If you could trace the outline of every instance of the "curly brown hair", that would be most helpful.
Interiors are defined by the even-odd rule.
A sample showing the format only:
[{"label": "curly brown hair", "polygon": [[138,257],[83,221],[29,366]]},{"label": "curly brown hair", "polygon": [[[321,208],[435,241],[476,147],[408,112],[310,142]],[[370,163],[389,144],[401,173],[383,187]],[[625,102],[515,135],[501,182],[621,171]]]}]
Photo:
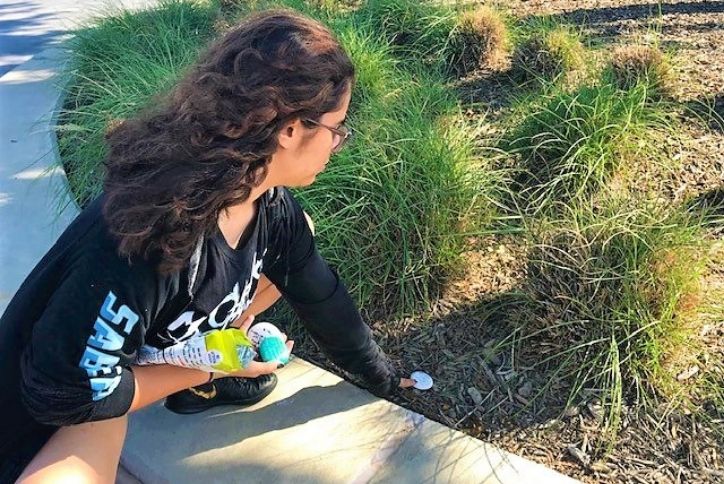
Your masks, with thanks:
[{"label": "curly brown hair", "polygon": [[190,258],[199,237],[211,233],[222,210],[247,200],[252,189],[265,179],[271,157],[277,148],[277,134],[285,123],[298,119],[318,119],[325,113],[338,109],[345,93],[354,83],[354,67],[334,35],[322,24],[289,10],[270,10],[250,16],[211,46],[157,107],[150,107],[137,117],[122,122],[106,135],[109,151],[105,164],[103,215],[111,232],[118,240],[118,253],[129,258],[138,254],[147,260],[153,257],[161,274],[169,274],[181,270]]}]

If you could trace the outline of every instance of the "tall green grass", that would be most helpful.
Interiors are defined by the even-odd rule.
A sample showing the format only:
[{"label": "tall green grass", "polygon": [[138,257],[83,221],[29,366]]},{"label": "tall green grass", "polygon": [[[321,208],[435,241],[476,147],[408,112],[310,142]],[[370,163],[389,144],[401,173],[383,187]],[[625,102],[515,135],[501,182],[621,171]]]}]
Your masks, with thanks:
[{"label": "tall green grass", "polygon": [[641,83],[628,90],[620,90],[607,82],[591,86],[582,86],[570,92],[562,88],[553,87],[541,97],[522,105],[523,112],[520,122],[502,139],[501,148],[520,158],[520,172],[514,187],[519,207],[524,213],[533,216],[564,207],[572,203],[579,204],[586,201],[609,180],[619,167],[642,157],[655,158],[659,152],[656,143],[656,131],[669,131],[673,120],[666,104],[651,103],[649,86]]},{"label": "tall green grass", "polygon": [[68,174],[71,189],[81,207],[100,191],[102,175],[100,165],[107,154],[103,139],[109,125],[132,115],[148,103],[153,103],[154,96],[164,93],[196,58],[199,51],[213,35],[213,24],[217,16],[217,8],[211,3],[195,3],[176,0],[164,0],[158,9],[133,13],[122,11],[77,31],[69,46],[73,54],[73,62],[68,74],[71,79],[65,94],[65,103],[59,114],[57,130],[60,156]]},{"label": "tall green grass", "polygon": [[451,33],[456,23],[457,13],[454,8],[446,4],[425,0],[421,1],[399,0],[367,0],[356,13],[361,21],[370,25],[385,36],[389,43],[409,55],[428,56],[432,54],[439,54],[447,47]]},{"label": "tall green grass", "polygon": [[566,216],[539,225],[529,261],[529,290],[537,302],[538,310],[534,321],[520,329],[521,351],[533,347],[546,350],[526,363],[529,371],[546,375],[569,389],[569,402],[577,402],[582,389],[592,390],[600,399],[606,413],[605,426],[613,443],[620,421],[622,404],[648,407],[658,399],[673,400],[688,393],[689,384],[677,381],[676,374],[687,368],[698,351],[699,309],[702,294],[700,284],[708,262],[708,244],[702,237],[703,220],[700,215],[674,208],[664,208],[636,198],[610,198],[595,208],[588,206],[570,206]]},{"label": "tall green grass", "polygon": [[511,317],[511,337],[506,343],[519,358],[520,371],[529,372],[528,378],[544,382],[541,392],[551,394],[553,388],[566,388],[568,405],[597,395],[603,406],[607,449],[614,445],[624,403],[647,410],[663,401],[675,407],[709,401],[721,402],[721,392],[712,390],[721,365],[711,365],[700,378],[682,382],[676,376],[691,366],[703,349],[698,330],[710,316],[724,318],[721,305],[708,301],[701,285],[712,264],[711,238],[706,235],[721,218],[721,207],[701,202],[694,209],[683,206],[666,207],[648,200],[646,188],[632,179],[620,186],[612,183],[615,175],[626,179],[630,168],[650,167],[652,163],[673,166],[662,147],[661,136],[676,137],[678,106],[661,97],[661,76],[651,75],[650,60],[637,52],[634,64],[641,64],[640,72],[630,72],[626,82],[621,82],[625,62],[618,61],[618,78],[611,66],[594,73],[595,77],[577,86],[565,85],[555,76],[539,76],[540,90],[522,92],[507,121],[507,128],[497,148],[514,159],[517,172],[510,185],[511,201],[526,227],[532,248],[529,255],[526,291],[530,298]]},{"label": "tall green grass", "polygon": [[499,68],[504,64],[510,45],[508,31],[514,22],[501,11],[487,7],[475,8],[469,4],[459,4],[429,0],[366,0],[355,13],[360,25],[365,25],[378,34],[382,34],[391,46],[394,54],[405,61],[404,66],[409,62],[414,66],[422,62],[429,69],[449,78],[457,77],[484,66]]},{"label": "tall green grass", "polygon": [[465,237],[481,229],[493,215],[491,200],[494,174],[482,170],[484,163],[474,155],[475,127],[463,122],[458,102],[444,86],[443,78],[421,60],[401,62],[394,54],[395,45],[373,28],[374,24],[365,13],[341,11],[296,0],[225,3],[221,8],[214,2],[197,3],[179,0],[166,2],[153,11],[112,16],[80,32],[72,47],[77,59],[59,128],[61,155],[69,173],[76,197],[82,203],[98,192],[102,176],[99,166],[105,155],[103,136],[110,122],[130,116],[170,88],[213,35],[215,24],[233,25],[242,16],[261,8],[292,6],[326,23],[334,30],[349,53],[358,72],[349,120],[357,139],[335,158],[313,186],[296,192],[315,220],[320,248],[348,283],[365,311],[377,314],[407,314],[428,307],[446,274],[455,270]]},{"label": "tall green grass", "polygon": [[474,155],[475,127],[464,124],[458,103],[439,77],[427,70],[422,63],[402,67],[391,51],[395,48],[375,34],[362,17],[356,16],[335,24],[341,41],[352,58],[357,70],[357,81],[351,125],[355,132],[354,143],[336,157],[315,185],[298,193],[316,215],[325,254],[342,268],[348,280],[353,281],[358,296],[367,310],[378,315],[409,312],[418,309],[427,309],[436,296],[440,281],[460,263],[460,254],[466,234],[482,230],[495,214],[492,203],[495,173],[482,171],[483,162]]},{"label": "tall green grass", "polygon": [[510,31],[516,46],[513,54],[511,70],[511,76],[517,83],[525,85],[559,81],[579,71],[587,69],[586,61],[591,61],[590,54],[584,46],[584,37],[581,32],[569,25],[561,23],[548,17],[535,17],[528,21],[511,25]]}]

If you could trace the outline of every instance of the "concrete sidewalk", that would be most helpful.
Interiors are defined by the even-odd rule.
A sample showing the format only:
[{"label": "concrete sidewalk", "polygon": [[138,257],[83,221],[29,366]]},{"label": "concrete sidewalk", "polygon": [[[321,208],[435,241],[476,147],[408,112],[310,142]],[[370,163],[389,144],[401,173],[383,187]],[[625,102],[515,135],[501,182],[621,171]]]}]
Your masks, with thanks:
[{"label": "concrete sidewalk", "polygon": [[[60,91],[54,78],[64,59],[63,51],[50,48],[0,78],[0,268],[0,314],[4,311],[17,288],[77,213],[77,206],[62,195],[66,181],[63,170],[51,170],[57,158],[55,136],[51,128],[53,113],[60,98]],[[61,215],[57,215],[60,205],[68,205]]]},{"label": "concrete sidewalk", "polygon": [[[363,483],[368,482],[511,482],[561,483],[576,482],[542,466],[510,454],[374,396],[300,359],[278,372],[280,383],[272,395],[260,404],[246,409],[219,408],[193,416],[176,416],[157,404],[132,415],[121,463],[128,470],[119,474],[119,482],[132,482],[134,478],[144,483],[257,482]],[[56,206],[70,201],[54,196],[66,181],[62,170],[46,171],[58,158],[50,122],[61,95],[52,76],[63,66],[63,52],[49,49],[0,78],[0,227],[0,311],[4,310],[17,287],[78,211],[72,202],[60,217],[56,216]]]},{"label": "concrete sidewalk", "polygon": [[134,9],[149,6],[158,0],[4,0],[0,5],[0,77],[16,67],[31,59],[36,54],[62,41],[70,30],[77,28],[81,22],[93,17],[101,17],[110,11],[122,9]]},{"label": "concrete sidewalk", "polygon": [[539,484],[577,482],[543,466],[503,451],[366,392],[330,373],[297,358],[291,364],[277,372],[279,383],[274,392],[261,403],[248,408],[220,407],[192,416],[176,415],[166,410],[160,403],[132,415],[121,463],[130,473],[147,484],[212,482],[217,483],[369,483],[409,483],[438,482],[461,483],[534,483]]},{"label": "concrete sidewalk", "polygon": [[[65,57],[59,42],[68,37],[68,30],[111,9],[125,8],[136,9],[155,4],[157,0],[11,0],[0,5],[0,266],[0,314],[3,312],[14,292],[33,267],[77,213],[76,204],[61,196],[65,186],[65,177],[62,171],[49,171],[57,159],[55,138],[51,128],[52,118],[61,94],[55,75],[62,69]],[[61,207],[67,207],[60,216],[56,215]]]}]

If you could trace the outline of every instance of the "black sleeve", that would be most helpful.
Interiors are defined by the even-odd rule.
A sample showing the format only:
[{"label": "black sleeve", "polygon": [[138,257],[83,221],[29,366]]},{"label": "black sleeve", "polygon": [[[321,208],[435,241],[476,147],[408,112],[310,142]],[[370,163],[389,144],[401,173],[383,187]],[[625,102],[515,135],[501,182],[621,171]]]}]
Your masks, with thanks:
[{"label": "black sleeve", "polygon": [[344,283],[318,252],[315,242],[300,205],[285,187],[279,197],[281,224],[271,229],[280,231],[273,235],[280,241],[279,256],[275,263],[263,272],[275,285],[300,318],[311,335],[333,362],[346,371],[363,377],[372,391],[382,395],[388,394],[399,384],[399,376],[384,353],[373,339],[370,328],[365,324]]},{"label": "black sleeve", "polygon": [[140,347],[153,312],[156,285],[149,271],[130,267],[123,258],[91,250],[69,263],[59,284],[53,293],[39,320],[34,324],[31,337],[21,356],[21,397],[30,414],[40,423],[61,426],[116,417],[127,413],[135,393],[135,381],[129,366],[135,357],[135,350]]}]

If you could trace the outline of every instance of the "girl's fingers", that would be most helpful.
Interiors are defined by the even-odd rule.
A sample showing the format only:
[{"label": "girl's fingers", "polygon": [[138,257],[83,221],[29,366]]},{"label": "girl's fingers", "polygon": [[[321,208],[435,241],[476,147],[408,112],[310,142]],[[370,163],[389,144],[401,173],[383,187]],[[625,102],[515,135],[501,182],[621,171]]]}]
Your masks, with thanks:
[{"label": "girl's fingers", "polygon": [[[249,363],[249,366],[242,371],[238,376],[253,377],[251,378],[272,373],[282,366],[278,361],[263,362],[254,360]],[[286,343],[286,347],[291,355],[294,344],[294,340],[288,340]]]},{"label": "girl's fingers", "polygon": [[265,362],[251,361],[248,369],[252,374],[259,375],[264,375],[272,373],[277,369],[278,363],[273,361],[271,362]]},{"label": "girl's fingers", "polygon": [[254,315],[249,315],[242,323],[240,327],[240,329],[246,333],[247,333],[254,319]]},{"label": "girl's fingers", "polygon": [[400,385],[398,385],[402,388],[408,388],[413,386],[417,383],[414,379],[402,378],[400,380]]}]

